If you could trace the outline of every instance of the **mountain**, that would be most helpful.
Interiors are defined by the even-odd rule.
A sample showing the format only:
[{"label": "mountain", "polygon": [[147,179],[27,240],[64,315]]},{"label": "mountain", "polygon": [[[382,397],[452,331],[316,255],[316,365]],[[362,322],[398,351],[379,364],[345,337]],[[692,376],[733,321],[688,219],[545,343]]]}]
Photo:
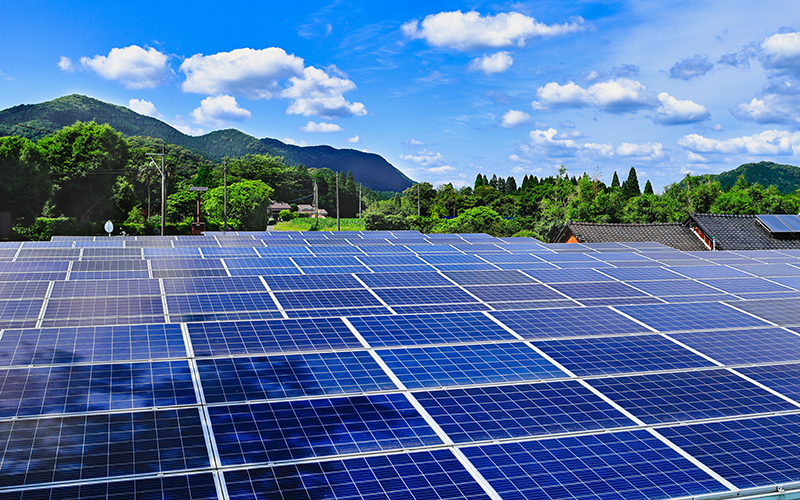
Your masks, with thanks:
[{"label": "mountain", "polygon": [[800,188],[800,167],[788,165],[784,165],[763,161],[758,163],[754,163],[744,164],[733,170],[724,172],[716,175],[712,175],[711,178],[718,180],[724,189],[726,189],[733,185],[741,175],[744,175],[745,180],[750,183],[758,183],[765,187],[773,185],[783,194],[791,193]]},{"label": "mountain", "polygon": [[276,139],[265,138],[260,140],[235,129],[219,130],[200,136],[190,136],[157,119],[139,114],[127,108],[111,104],[85,96],[74,94],[43,103],[16,106],[0,111],[0,136],[17,135],[37,140],[77,121],[93,121],[109,125],[125,136],[142,136],[162,139],[168,143],[181,146],[214,161],[219,161],[224,157],[239,157],[248,154],[266,154],[283,157],[286,164],[294,166],[300,164],[310,168],[326,168],[338,172],[351,170],[356,181],[377,191],[401,191],[411,186],[414,182],[379,155],[350,149],[338,149],[328,146],[313,146],[303,147],[286,144]]}]

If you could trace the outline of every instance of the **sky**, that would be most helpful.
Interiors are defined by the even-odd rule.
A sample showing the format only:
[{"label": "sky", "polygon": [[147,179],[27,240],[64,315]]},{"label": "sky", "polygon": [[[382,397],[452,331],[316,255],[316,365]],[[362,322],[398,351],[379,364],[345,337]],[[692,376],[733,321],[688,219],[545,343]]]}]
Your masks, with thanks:
[{"label": "sky", "polygon": [[370,1],[225,3],[200,0],[189,2],[116,2],[47,0],[4,4],[0,27],[0,108],[43,102],[77,92],[163,120],[187,134],[197,135],[233,127],[258,138],[275,138],[291,144],[351,148],[379,154],[416,182],[473,186],[476,174],[514,176],[519,184],[525,175],[554,176],[562,164],[570,175],[588,174],[609,183],[616,170],[623,181],[634,166],[642,186],[647,179],[658,190],[691,174],[717,173],[759,160],[800,166],[800,2],[790,0],[552,1],[499,2],[404,1],[396,4]]}]

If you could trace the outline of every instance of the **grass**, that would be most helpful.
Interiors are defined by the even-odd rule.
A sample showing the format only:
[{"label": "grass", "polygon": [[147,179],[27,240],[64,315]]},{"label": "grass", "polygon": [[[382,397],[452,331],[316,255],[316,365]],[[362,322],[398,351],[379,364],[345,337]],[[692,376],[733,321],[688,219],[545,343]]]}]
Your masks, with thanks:
[{"label": "grass", "polygon": [[[299,218],[286,222],[280,222],[276,225],[274,230],[283,231],[310,231],[315,225],[315,219],[311,218]],[[364,219],[346,219],[340,220],[340,231],[365,231]],[[326,218],[324,219],[319,219],[318,230],[323,231],[337,231],[337,222],[335,218]]]}]

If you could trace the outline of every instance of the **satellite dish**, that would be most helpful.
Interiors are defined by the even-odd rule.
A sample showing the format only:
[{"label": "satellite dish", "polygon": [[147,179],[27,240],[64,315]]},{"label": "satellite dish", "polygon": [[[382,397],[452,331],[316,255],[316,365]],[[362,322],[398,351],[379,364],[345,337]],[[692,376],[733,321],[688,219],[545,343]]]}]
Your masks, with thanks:
[{"label": "satellite dish", "polygon": [[113,221],[107,220],[104,227],[105,230],[109,235],[110,236],[114,229]]}]

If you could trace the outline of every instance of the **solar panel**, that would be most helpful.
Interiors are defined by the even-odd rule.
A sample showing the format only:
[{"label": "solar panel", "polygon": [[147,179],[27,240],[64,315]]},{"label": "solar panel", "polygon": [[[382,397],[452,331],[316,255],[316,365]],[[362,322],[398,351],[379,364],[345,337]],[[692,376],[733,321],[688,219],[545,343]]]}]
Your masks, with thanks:
[{"label": "solar panel", "polygon": [[770,277],[789,276],[796,277],[800,276],[800,267],[782,263],[774,263],[770,264],[735,265],[734,267],[751,274],[762,277]]},{"label": "solar panel", "polygon": [[632,286],[648,294],[660,297],[666,296],[685,295],[718,295],[724,297],[729,300],[734,298],[717,290],[703,283],[692,280],[660,280],[658,281],[642,281],[630,282]]},{"label": "solar panel", "polygon": [[224,261],[226,267],[230,269],[257,268],[296,268],[294,262],[288,257],[272,257],[270,258],[225,258]]},{"label": "solar panel", "polygon": [[358,274],[358,279],[362,281],[370,288],[391,288],[400,286],[404,287],[427,286],[451,286],[454,284],[441,274],[434,272],[401,272],[387,273],[378,272],[374,273],[368,273]]},{"label": "solar panel", "polygon": [[544,285],[538,284],[523,284],[519,285],[503,285],[481,286],[471,286],[465,287],[466,290],[480,299],[487,302],[502,302],[507,301],[564,300],[564,296]]},{"label": "solar panel", "polygon": [[188,295],[171,295],[166,297],[169,314],[188,315],[215,312],[246,311],[266,311],[279,309],[268,292],[255,292],[249,293],[206,294]]},{"label": "solar panel", "polygon": [[225,356],[241,354],[249,355],[357,348],[363,347],[345,324],[339,318],[297,319],[262,321],[218,322],[194,323],[187,325],[195,355],[200,357],[207,356]]},{"label": "solar panel", "polygon": [[462,448],[463,452],[503,499],[549,498],[568,499],[605,498],[682,498],[729,491],[725,487],[660,440],[643,429],[629,432],[619,432]]},{"label": "solar panel", "polygon": [[800,232],[800,219],[797,215],[791,214],[779,214],[775,216],[793,231],[796,232]]},{"label": "solar panel", "polygon": [[667,370],[677,370],[713,366],[713,363],[659,335],[643,335],[637,336],[554,340],[536,342],[534,345],[577,376],[586,376]]},{"label": "solar panel", "polygon": [[284,312],[288,318],[314,318],[352,316],[361,316],[384,315],[392,313],[387,307],[337,307],[330,309],[306,309],[288,310]]},{"label": "solar panel", "polygon": [[521,343],[499,344],[462,345],[383,350],[379,351],[380,356],[394,373],[407,388],[434,388],[450,386],[527,381],[564,377],[564,373],[529,347]]},{"label": "solar panel", "polygon": [[578,308],[508,311],[498,311],[489,313],[494,317],[526,339],[554,338],[560,337],[626,334],[649,332],[647,328],[608,308],[602,307]]},{"label": "solar panel", "polygon": [[396,306],[392,306],[392,310],[397,314],[403,315],[410,314],[424,314],[445,313],[456,312],[479,311],[487,311],[491,310],[489,306],[479,302],[473,302],[471,303],[445,304],[432,304]]},{"label": "solar panel", "polygon": [[535,283],[537,282],[521,272],[510,270],[490,270],[486,271],[477,271],[473,272],[461,271],[448,271],[443,273],[449,278],[460,285],[491,285],[512,284]]},{"label": "solar panel", "polygon": [[50,297],[54,299],[63,298],[108,297],[127,297],[145,295],[160,295],[160,288],[158,280],[150,279],[130,279],[126,280],[106,280],[72,281],[55,282]]},{"label": "solar panel", "polygon": [[755,300],[741,301],[732,303],[737,308],[779,325],[783,326],[788,325],[800,325],[800,308],[798,308],[796,299],[786,298],[787,299],[763,300]]},{"label": "solar panel", "polygon": [[795,231],[775,215],[768,215],[762,214],[755,217],[768,231],[774,234],[791,234]]},{"label": "solar panel", "polygon": [[703,303],[699,304],[665,304],[630,306],[623,306],[617,307],[620,311],[660,331],[705,330],[712,328],[725,328],[748,327],[769,326],[766,322],[719,303]]},{"label": "solar panel", "polygon": [[474,255],[458,254],[447,255],[429,254],[427,255],[420,255],[420,258],[426,262],[435,266],[442,264],[485,264],[487,262]]},{"label": "solar panel", "polygon": [[651,374],[616,378],[590,379],[588,383],[594,387],[647,424],[677,422],[794,410],[798,407],[726,370],[704,370],[701,371]]},{"label": "solar panel", "polygon": [[729,293],[737,294],[740,293],[766,292],[775,292],[792,291],[791,289],[765,279],[752,277],[749,278],[704,279],[701,282]]},{"label": "solar panel", "polygon": [[271,290],[293,291],[310,290],[319,290],[326,289],[330,290],[341,289],[363,289],[364,287],[360,282],[351,275],[339,274],[336,275],[330,274],[324,275],[308,275],[286,276],[265,276],[264,280]]},{"label": "solar panel", "polygon": [[544,283],[573,283],[610,281],[609,277],[592,269],[543,269],[541,270],[534,270],[526,271],[527,274]]},{"label": "solar panel", "polygon": [[701,461],[711,469],[738,488],[746,488],[800,481],[800,415],[788,415],[762,418],[758,418],[681,426],[658,429],[660,433]]},{"label": "solar panel", "polygon": [[568,297],[576,299],[603,298],[622,297],[644,297],[646,294],[622,282],[610,282],[570,283],[556,283],[549,285]]},{"label": "solar panel", "polygon": [[228,273],[232,276],[269,276],[298,275],[303,274],[301,270],[297,268],[234,268],[232,269],[228,269]]},{"label": "solar panel", "polygon": [[670,269],[658,267],[632,267],[628,268],[612,268],[602,269],[600,273],[622,281],[647,281],[680,279],[682,277]]},{"label": "solar panel", "polygon": [[468,342],[486,342],[517,339],[482,313],[465,313],[463,314],[442,314],[395,316],[379,316],[363,318],[349,318],[350,322],[371,346],[400,346],[457,343]]},{"label": "solar panel", "polygon": [[305,291],[299,291],[275,292],[275,296],[284,309],[314,309],[337,308],[353,308],[375,306],[382,306],[381,302],[366,290],[362,289],[355,290],[338,290],[334,292],[319,291],[315,290]]},{"label": "solar panel", "polygon": [[206,402],[217,403],[244,402],[254,400],[372,392],[398,389],[371,356],[366,351],[312,354],[303,354],[280,356],[214,359],[202,359],[197,362]]},{"label": "solar panel", "polygon": [[386,394],[325,399],[300,400],[246,405],[212,406],[208,409],[222,465],[258,464],[346,454],[406,449],[429,445],[441,444],[441,440],[402,394]]},{"label": "solar panel", "polygon": [[[160,320],[152,318],[164,314],[161,297],[155,296],[131,296],[127,297],[101,297],[58,299],[49,299],[44,314],[45,325],[51,326],[70,326],[69,320],[85,318],[109,318],[114,322],[106,324],[121,324],[127,322],[143,322],[142,318],[148,318],[147,322],[163,322],[163,315]],[[123,321],[122,317],[131,319]]]},{"label": "solar panel", "polygon": [[304,266],[300,268],[304,274],[341,274],[364,273],[369,272],[369,269],[365,266],[347,266],[325,267],[318,267]]},{"label": "solar panel", "polygon": [[490,498],[455,456],[449,450],[435,450],[428,452],[407,453],[273,467],[226,471],[225,478],[228,491],[232,498],[257,498],[262,492],[273,492],[281,498],[308,499],[312,497],[319,498],[342,499],[358,498],[380,500],[399,498],[463,500],[486,500]]},{"label": "solar panel", "polygon": [[477,302],[477,299],[465,292],[461,288],[454,286],[441,286],[437,287],[392,288],[382,288],[376,289],[374,293],[378,295],[385,303],[391,306],[398,305],[431,304],[464,303]]},{"label": "solar panel", "polygon": [[49,282],[43,282],[31,281],[29,282],[0,282],[0,300],[9,299],[21,299],[44,298],[49,287]]},{"label": "solar panel", "polygon": [[739,365],[755,363],[770,363],[786,361],[800,360],[800,336],[778,328],[762,328],[758,329],[729,329],[722,331],[702,331],[671,334],[672,337],[725,365]]},{"label": "solar panel", "polygon": [[167,295],[196,294],[228,293],[239,292],[263,292],[267,290],[264,285],[258,277],[207,277],[199,279],[191,279],[183,278],[163,280],[164,290]]}]

